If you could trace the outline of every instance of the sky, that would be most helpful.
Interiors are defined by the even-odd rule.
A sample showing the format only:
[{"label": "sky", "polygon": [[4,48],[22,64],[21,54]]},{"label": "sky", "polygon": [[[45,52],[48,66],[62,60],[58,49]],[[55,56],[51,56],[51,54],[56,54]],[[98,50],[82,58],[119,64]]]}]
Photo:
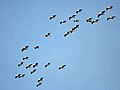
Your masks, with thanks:
[{"label": "sky", "polygon": [[[120,31],[119,27],[120,23],[120,0],[59,0],[0,0],[0,58],[1,56],[0,63],[0,90],[40,90],[38,89],[45,90],[120,90]],[[86,18],[93,17],[91,18],[96,19],[99,12],[106,9],[110,4],[114,6],[112,10],[106,11],[105,15],[101,16],[98,23],[92,24],[85,22]],[[25,69],[26,65],[31,63],[39,63],[39,67],[36,67],[37,71],[31,75],[30,73],[33,68]],[[77,24],[79,24],[79,28],[77,28],[75,32],[69,35],[65,39],[64,33],[68,31]],[[68,21],[69,16],[74,15],[76,10],[81,9],[79,8],[83,8],[82,12],[78,13],[74,19],[69,20]],[[37,79],[41,77],[45,77],[44,78],[42,85],[36,88],[37,83]],[[29,56],[29,60],[25,61],[21,67],[16,66],[23,60],[21,59],[26,56]],[[15,75],[19,73],[25,73],[25,78],[15,79]],[[117,17],[113,20],[106,21],[106,18],[113,15]],[[29,47],[28,51],[21,52],[22,47],[26,46],[27,44]],[[62,65],[66,63],[66,68],[58,71],[58,67]],[[47,68],[44,68],[44,65],[49,62],[52,64]],[[51,16],[55,14],[56,18],[52,20],[49,20],[50,15]],[[63,20],[67,20],[66,24],[60,24],[58,23]],[[51,33],[50,37],[45,38],[45,34],[49,32]],[[41,46],[36,51],[33,47],[37,45]],[[72,21],[77,18],[80,21],[77,23]]]}]

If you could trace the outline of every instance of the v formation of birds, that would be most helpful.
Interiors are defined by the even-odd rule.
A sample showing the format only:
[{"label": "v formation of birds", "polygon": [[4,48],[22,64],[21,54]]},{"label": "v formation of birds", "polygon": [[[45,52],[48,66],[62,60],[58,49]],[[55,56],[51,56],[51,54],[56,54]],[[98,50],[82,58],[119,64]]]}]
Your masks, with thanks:
[{"label": "v formation of birds", "polygon": [[[111,6],[109,6],[104,10],[100,11],[97,15],[97,19],[93,19],[92,17],[86,18],[85,21],[91,23],[92,24],[97,23],[100,19],[101,16],[105,15],[105,13],[113,8],[112,4]],[[60,21],[59,25],[60,24],[64,24],[68,22],[69,20],[74,19],[73,22],[78,23],[79,23],[79,20],[74,18],[80,13],[80,11],[81,13],[83,9],[79,9],[77,10],[76,10],[75,14],[72,15],[68,17],[68,20],[64,20]],[[32,68],[31,72],[30,73],[30,74],[34,74],[37,70],[37,68],[39,65],[39,63],[31,63],[27,65],[26,66],[25,68],[27,69]],[[79,29],[79,24],[77,24],[68,31],[64,33],[64,37],[66,37],[71,33],[73,33],[78,27]],[[38,78],[37,82],[36,87],[40,87],[38,86],[42,85],[44,77],[39,77],[41,78]],[[24,73],[18,73],[17,75],[16,73],[15,79],[20,78],[18,79],[23,78],[27,75]],[[24,63],[25,61],[29,59],[29,57],[27,56],[22,58],[24,59],[19,63],[18,62],[18,67],[21,67]],[[29,46],[24,46],[21,50],[21,52],[23,52],[29,50]],[[106,18],[107,21],[113,19],[117,17],[113,15],[109,16]],[[64,65],[58,66],[58,70],[64,69],[66,66],[66,64],[62,64]],[[56,15],[53,15],[49,17],[49,20],[55,19],[56,17]],[[45,37],[46,38],[50,36],[52,34],[49,32],[44,35]],[[48,68],[49,64],[50,65],[52,64],[49,62],[43,66],[45,67],[43,68]],[[39,49],[40,48],[37,44],[37,46],[32,47],[35,49]]]}]

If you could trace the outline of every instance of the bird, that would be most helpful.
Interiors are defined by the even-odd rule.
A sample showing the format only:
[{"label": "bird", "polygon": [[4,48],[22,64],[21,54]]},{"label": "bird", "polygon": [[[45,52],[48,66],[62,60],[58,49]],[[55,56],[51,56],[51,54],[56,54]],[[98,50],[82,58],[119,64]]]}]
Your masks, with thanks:
[{"label": "bird", "polygon": [[33,69],[31,72],[32,75],[35,71],[36,73],[36,69]]},{"label": "bird", "polygon": [[49,35],[52,33],[49,33],[45,34],[45,37],[51,36]]},{"label": "bird", "polygon": [[59,70],[65,68],[67,66],[65,64],[63,65],[58,68]]},{"label": "bird", "polygon": [[50,64],[50,62],[46,64],[45,67],[46,69]]},{"label": "bird", "polygon": [[75,22],[79,22],[79,20],[72,20]]},{"label": "bird", "polygon": [[37,87],[41,85],[43,83],[41,82],[36,85]]},{"label": "bird", "polygon": [[52,16],[51,15],[49,19],[51,20],[57,16],[55,15]]},{"label": "bird", "polygon": [[106,19],[108,20],[116,18],[116,16],[110,16]]},{"label": "bird", "polygon": [[42,77],[38,79],[38,83],[41,81],[43,81],[43,78],[45,77]]},{"label": "bird", "polygon": [[92,20],[91,23],[92,24],[96,23],[100,20],[98,19],[94,20]]},{"label": "bird", "polygon": [[78,9],[76,12],[76,14],[82,11],[84,9]]},{"label": "bird", "polygon": [[23,60],[28,60],[28,57],[23,57]]},{"label": "bird", "polygon": [[70,32],[68,30],[64,35],[64,37],[68,37],[66,36],[69,35]]},{"label": "bird", "polygon": [[21,62],[17,65],[20,66],[24,63],[22,62]]},{"label": "bird", "polygon": [[28,47],[30,46],[27,46],[23,47],[21,51],[24,52],[22,51],[28,50]]},{"label": "bird", "polygon": [[113,8],[112,4],[111,6],[109,6],[105,9],[108,10],[109,10]]},{"label": "bird", "polygon": [[71,29],[69,32],[72,33],[76,30]]},{"label": "bird", "polygon": [[32,64],[30,64],[26,66],[26,69],[31,68]]},{"label": "bird", "polygon": [[69,17],[69,20],[73,18],[75,18],[76,15],[73,15]]},{"label": "bird", "polygon": [[38,44],[37,46],[34,46],[34,49],[39,49],[39,48]]},{"label": "bird", "polygon": [[92,20],[92,18],[88,18],[87,17],[86,22],[91,22]]},{"label": "bird", "polygon": [[33,64],[33,68],[34,68],[39,65],[37,64],[39,63],[34,63],[36,64]]},{"label": "bird", "polygon": [[99,18],[100,16],[105,14],[105,11],[101,11],[101,13],[100,11],[97,17]]},{"label": "bird", "polygon": [[22,77],[21,76],[21,74],[16,74],[15,79],[18,78]]},{"label": "bird", "polygon": [[21,77],[24,77],[25,75],[26,74],[21,74]]},{"label": "bird", "polygon": [[64,20],[59,23],[61,24],[66,23],[68,21]]}]

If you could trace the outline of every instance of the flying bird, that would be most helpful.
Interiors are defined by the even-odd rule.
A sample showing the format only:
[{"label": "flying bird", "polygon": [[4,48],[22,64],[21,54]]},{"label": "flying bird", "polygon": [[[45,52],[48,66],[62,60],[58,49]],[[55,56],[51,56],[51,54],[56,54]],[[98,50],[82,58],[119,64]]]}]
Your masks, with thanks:
[{"label": "flying bird", "polygon": [[50,62],[46,64],[45,67],[46,69],[50,64]]},{"label": "flying bird", "polygon": [[34,68],[39,65],[37,64],[39,63],[34,63],[36,64],[33,64],[33,68]]},{"label": "flying bird", "polygon": [[23,60],[28,60],[28,57],[23,57]]},{"label": "flying bird", "polygon": [[36,73],[36,69],[33,69],[31,72],[32,75],[35,71]]},{"label": "flying bird", "polygon": [[39,49],[39,46],[34,46],[34,49]]},{"label": "flying bird", "polygon": [[69,32],[72,33],[76,30],[71,29]]},{"label": "flying bird", "polygon": [[66,23],[68,21],[65,20],[63,21],[61,21],[60,24]]},{"label": "flying bird", "polygon": [[68,37],[66,36],[69,35],[70,32],[68,30],[64,35],[64,37]]},{"label": "flying bird", "polygon": [[87,17],[86,22],[91,22],[92,20],[92,18],[88,18]]},{"label": "flying bird", "polygon": [[75,12],[77,13],[81,12],[83,9],[79,9]]},{"label": "flying bird", "polygon": [[79,22],[79,20],[72,20],[75,22]]},{"label": "flying bird", "polygon": [[63,65],[58,68],[60,71],[60,69],[64,69],[66,66],[67,65]]},{"label": "flying bird", "polygon": [[114,7],[112,6],[110,6],[106,8],[106,10],[110,10]]},{"label": "flying bird", "polygon": [[21,74],[21,77],[24,77],[25,75],[26,74]]},{"label": "flying bird", "polygon": [[52,33],[49,33],[45,34],[45,37],[51,36],[49,35]]},{"label": "flying bird", "polygon": [[43,83],[41,82],[36,85],[37,87],[41,85]]},{"label": "flying bird", "polygon": [[116,18],[116,16],[110,16],[106,19],[108,20]]},{"label": "flying bird", "polygon": [[57,16],[55,15],[52,16],[51,15],[49,19],[51,20]]},{"label": "flying bird", "polygon": [[98,17],[97,15],[98,18],[106,13],[104,12],[106,11],[103,11],[99,12]]},{"label": "flying bird", "polygon": [[20,66],[24,63],[22,62],[21,62],[17,65]]},{"label": "flying bird", "polygon": [[41,81],[43,81],[43,77],[42,77],[38,79],[38,83]]},{"label": "flying bird", "polygon": [[15,79],[17,78],[21,78],[21,74],[16,74]]},{"label": "flying bird", "polygon": [[28,50],[28,47],[30,46],[27,46],[23,47],[21,51],[24,52],[22,51]]},{"label": "flying bird", "polygon": [[76,15],[73,15],[69,17],[69,20],[73,18],[75,18]]},{"label": "flying bird", "polygon": [[91,23],[92,24],[96,23],[100,20],[98,19],[94,20],[92,20]]},{"label": "flying bird", "polygon": [[32,64],[30,64],[26,66],[26,69],[31,68]]}]

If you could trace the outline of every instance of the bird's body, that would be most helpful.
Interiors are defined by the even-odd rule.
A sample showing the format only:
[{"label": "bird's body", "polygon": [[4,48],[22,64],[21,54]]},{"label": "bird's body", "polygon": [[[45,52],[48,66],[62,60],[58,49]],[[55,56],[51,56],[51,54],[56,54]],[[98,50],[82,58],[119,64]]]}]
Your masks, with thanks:
[{"label": "bird's body", "polygon": [[46,64],[45,67],[46,69],[50,64],[50,62]]},{"label": "bird's body", "polygon": [[79,20],[72,20],[75,22],[79,22]]},{"label": "bird's body", "polygon": [[34,46],[34,49],[39,49],[39,48],[38,44],[37,46]]},{"label": "bird's body", "polygon": [[43,77],[42,77],[38,79],[38,83],[41,81],[43,81]]},{"label": "bird's body", "polygon": [[76,14],[82,11],[84,9],[78,9],[76,12]]},{"label": "bird's body", "polygon": [[52,16],[51,15],[49,19],[51,20],[57,16],[55,15]]},{"label": "bird's body", "polygon": [[33,69],[31,72],[32,75],[35,71],[36,73],[36,69]]},{"label": "bird's body", "polygon": [[92,18],[88,18],[87,17],[86,22],[91,22],[92,20]]},{"label": "bird's body", "polygon": [[98,19],[94,20],[92,20],[91,23],[92,24],[96,23],[100,20]]},{"label": "bird's body", "polygon": [[65,68],[66,66],[67,65],[63,65],[58,68],[60,70]]},{"label": "bird's body", "polygon": [[49,35],[52,33],[49,33],[45,34],[45,37],[51,36]]},{"label": "bird's body", "polygon": [[28,60],[28,57],[23,57],[23,60]]},{"label": "bird's body", "polygon": [[68,30],[64,35],[64,37],[68,37],[66,36],[69,35],[70,32]]},{"label": "bird's body", "polygon": [[25,74],[21,74],[21,77],[25,77]]},{"label": "bird's body", "polygon": [[16,74],[15,79],[17,78],[21,78],[21,74]]},{"label": "bird's body", "polygon": [[74,19],[76,15],[73,15],[69,17],[69,19],[70,21],[73,17]]},{"label": "bird's body", "polygon": [[63,21],[61,21],[60,24],[66,23],[68,21],[65,20]]},{"label": "bird's body", "polygon": [[39,63],[34,63],[36,64],[33,64],[33,68],[34,68],[39,65],[37,64]]},{"label": "bird's body", "polygon": [[106,11],[103,11],[99,12],[98,17],[97,15],[98,18],[106,13],[104,12]]},{"label": "bird's body", "polygon": [[108,7],[107,6],[106,10],[110,10],[114,7],[112,5]]},{"label": "bird's body", "polygon": [[26,66],[26,69],[31,68],[32,64],[30,64]]},{"label": "bird's body", "polygon": [[41,85],[43,83],[41,82],[36,85],[37,87]]},{"label": "bird's body", "polygon": [[108,20],[116,18],[116,16],[110,16],[106,19]]},{"label": "bird's body", "polygon": [[24,63],[22,62],[21,62],[17,65],[20,66]]},{"label": "bird's body", "polygon": [[28,50],[28,47],[30,46],[27,46],[23,47],[21,51],[23,52],[24,51]]}]

